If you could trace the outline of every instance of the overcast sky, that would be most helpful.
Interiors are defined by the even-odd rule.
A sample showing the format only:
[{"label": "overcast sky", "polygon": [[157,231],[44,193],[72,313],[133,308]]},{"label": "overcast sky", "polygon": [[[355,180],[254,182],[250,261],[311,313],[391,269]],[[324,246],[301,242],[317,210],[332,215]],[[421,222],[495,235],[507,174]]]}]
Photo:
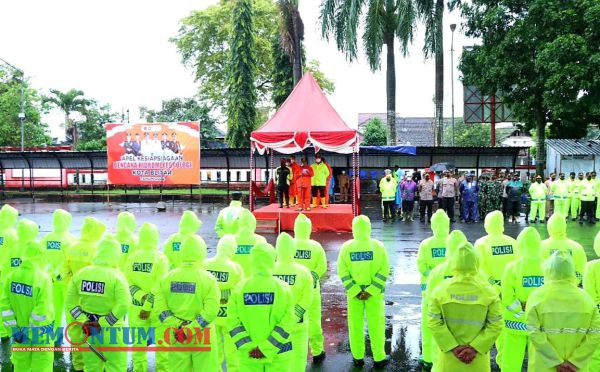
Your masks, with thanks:
[{"label": "overcast sky", "polygon": [[[219,2],[215,0],[188,1],[184,0],[85,0],[20,0],[3,3],[0,18],[0,57],[25,71],[35,88],[47,93],[50,87],[65,91],[74,88],[83,90],[87,97],[111,104],[116,111],[131,109],[131,120],[137,120],[139,106],[158,108],[163,99],[193,95],[198,90],[191,72],[182,65],[175,46],[167,40],[177,34],[180,20],[192,11]],[[336,90],[330,97],[332,103],[350,126],[356,126],[358,112],[386,112],[385,77],[385,62],[381,72],[372,73],[362,55],[357,62],[349,64],[335,46],[321,40],[318,18],[320,0],[302,0],[300,9],[305,25],[305,44],[308,59],[318,59],[325,74],[335,82]],[[422,52],[423,34],[420,26],[408,58],[403,59],[398,51],[396,62],[397,86],[397,113],[403,116],[433,116],[434,76],[434,65],[432,60],[425,61]],[[450,61],[450,23],[460,23],[460,15],[456,12],[445,16],[445,73],[445,116],[451,116]],[[50,124],[53,136],[62,138],[62,117],[58,112],[45,116],[45,121]],[[455,116],[462,116],[462,88],[455,70]],[[455,50],[460,51],[464,45],[473,44],[459,32],[460,25],[455,34]],[[455,51],[455,69],[459,53]]]}]

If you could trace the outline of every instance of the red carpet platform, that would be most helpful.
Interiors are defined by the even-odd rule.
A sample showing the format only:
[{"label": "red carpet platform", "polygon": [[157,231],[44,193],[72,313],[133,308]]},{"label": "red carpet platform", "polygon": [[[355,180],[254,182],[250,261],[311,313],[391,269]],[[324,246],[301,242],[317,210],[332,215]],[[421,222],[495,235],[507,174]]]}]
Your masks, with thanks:
[{"label": "red carpet platform", "polygon": [[[303,212],[312,222],[313,232],[323,231],[336,232],[351,232],[352,221],[353,217],[351,204],[332,204],[326,209],[319,207]],[[271,204],[253,211],[254,215],[259,219],[263,218],[268,219],[277,219],[280,215],[281,221],[281,231],[293,231],[294,223],[297,216],[300,212],[296,211],[296,207],[284,208],[280,209],[278,204]]]}]

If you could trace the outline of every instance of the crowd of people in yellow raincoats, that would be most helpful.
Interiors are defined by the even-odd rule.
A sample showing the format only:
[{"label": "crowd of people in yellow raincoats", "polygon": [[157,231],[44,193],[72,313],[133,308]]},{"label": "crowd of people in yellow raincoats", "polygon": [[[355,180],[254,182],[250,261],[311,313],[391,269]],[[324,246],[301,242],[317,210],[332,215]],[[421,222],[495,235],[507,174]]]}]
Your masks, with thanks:
[{"label": "crowd of people in yellow raincoats", "polygon": [[[139,225],[132,212],[119,213],[115,234],[107,233],[106,224],[92,217],[84,218],[80,238],[71,234],[71,213],[58,208],[53,214],[53,230],[38,240],[39,226],[33,221],[18,217],[18,211],[6,203],[0,210],[0,289],[1,335],[12,339],[13,346],[26,349],[12,352],[11,361],[16,371],[52,371],[54,354],[43,336],[52,335],[57,346],[84,339],[83,349],[70,349],[72,370],[94,371],[127,371],[129,351],[134,372],[148,370],[148,353],[155,352],[155,370],[234,371],[305,371],[311,354],[313,367],[325,360],[325,342],[321,320],[321,282],[327,271],[327,260],[323,246],[311,238],[312,224],[307,216],[299,213],[294,226],[294,236],[281,232],[274,247],[255,231],[257,222],[252,213],[243,207],[238,193],[228,207],[221,210],[214,229],[220,238],[213,258],[207,258],[207,244],[198,233],[203,223],[192,210],[182,213],[177,232],[168,237],[160,250],[160,230],[150,222]],[[557,212],[547,222],[549,237],[543,241],[534,227],[524,228],[516,239],[504,234],[504,219],[500,211],[490,212],[485,218],[485,235],[471,244],[460,230],[450,231],[450,218],[440,209],[430,218],[433,235],[420,243],[417,259],[422,291],[422,368],[437,371],[490,371],[492,348],[497,349],[496,361],[503,371],[521,371],[526,359],[529,371],[600,371],[600,260],[588,262],[583,246],[568,237],[566,218]],[[339,250],[336,270],[346,294],[348,335],[354,366],[365,367],[366,351],[365,322],[367,326],[374,369],[386,366],[390,358],[385,349],[385,291],[391,272],[387,246],[373,238],[370,219],[362,215],[353,218],[351,238]],[[152,338],[100,337],[104,333],[131,328]],[[203,339],[210,347],[201,350],[191,347]],[[600,233],[594,241],[594,249],[600,257]]]},{"label": "crowd of people in yellow raincoats", "polygon": [[[490,352],[495,344],[496,362],[503,372],[521,372],[525,364],[528,371],[550,371],[567,372],[600,370],[600,259],[588,262],[586,254],[581,244],[568,238],[566,217],[559,213],[552,214],[547,224],[549,237],[543,241],[535,228],[527,227],[521,231],[516,240],[504,234],[504,219],[500,211],[490,212],[485,219],[485,235],[471,245],[459,230],[449,231],[449,218],[439,209],[432,218],[431,225],[433,236],[420,243],[417,262],[421,277],[422,301],[422,352],[420,363],[424,369],[436,371],[491,371]],[[594,242],[594,251],[600,258],[600,232]]]}]

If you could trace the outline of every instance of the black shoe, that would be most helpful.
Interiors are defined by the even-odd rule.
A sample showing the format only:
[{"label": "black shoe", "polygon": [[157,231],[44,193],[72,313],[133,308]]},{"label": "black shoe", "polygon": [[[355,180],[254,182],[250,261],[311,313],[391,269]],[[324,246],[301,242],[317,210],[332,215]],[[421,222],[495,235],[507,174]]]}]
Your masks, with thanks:
[{"label": "black shoe", "polygon": [[540,220],[539,222],[540,224],[544,224],[545,222],[545,220]]},{"label": "black shoe", "polygon": [[353,359],[353,363],[355,367],[363,367],[364,365],[364,359]]},{"label": "black shoe", "polygon": [[1,339],[1,343],[6,343],[10,341],[10,337],[6,336],[7,337],[2,337]]},{"label": "black shoe", "polygon": [[317,365],[321,364],[324,360],[326,356],[326,354],[327,353],[323,352],[322,353],[316,356],[313,356],[313,365]]},{"label": "black shoe", "polygon": [[579,224],[582,225],[583,225],[584,221],[583,220],[579,220]]},{"label": "black shoe", "polygon": [[379,361],[374,361],[373,367],[378,369],[381,368],[385,367],[389,362],[391,358],[391,356],[390,355],[386,355],[386,356],[383,360]]},{"label": "black shoe", "polygon": [[422,356],[420,356],[418,362],[419,364],[422,368],[422,370],[427,371],[431,371],[433,366],[433,363],[425,361]]},{"label": "black shoe", "polygon": [[283,208],[283,205],[280,205],[279,208]]}]

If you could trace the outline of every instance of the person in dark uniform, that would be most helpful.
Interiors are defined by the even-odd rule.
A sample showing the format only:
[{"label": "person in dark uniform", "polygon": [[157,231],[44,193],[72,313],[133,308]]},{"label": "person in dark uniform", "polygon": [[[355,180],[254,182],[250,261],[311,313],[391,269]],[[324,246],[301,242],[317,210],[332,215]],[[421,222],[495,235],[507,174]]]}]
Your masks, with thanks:
[{"label": "person in dark uniform", "polygon": [[280,167],[275,170],[275,180],[279,198],[279,202],[280,208],[283,208],[283,203],[285,199],[286,208],[289,208],[290,205],[289,200],[289,191],[290,183],[292,179],[292,174],[291,170],[287,165],[286,159],[282,158],[280,163]]},{"label": "person in dark uniform", "polygon": [[126,137],[126,141],[123,143],[124,151],[125,149],[125,154],[129,155],[133,155],[134,151],[133,150],[133,144],[132,140],[131,133],[127,133]]},{"label": "person in dark uniform", "polygon": [[163,133],[162,135],[161,146],[162,150],[170,149],[170,142],[168,138],[168,134],[167,133]]},{"label": "person in dark uniform", "polygon": [[171,135],[172,139],[170,143],[171,146],[170,147],[171,151],[175,154],[179,154],[181,150],[181,146],[178,140],[177,139],[177,133],[175,132],[174,131]]},{"label": "person in dark uniform", "polygon": [[140,135],[141,134],[137,133],[135,135],[135,140],[132,145],[132,149],[134,157],[135,156],[140,156],[141,154],[141,142]]}]

